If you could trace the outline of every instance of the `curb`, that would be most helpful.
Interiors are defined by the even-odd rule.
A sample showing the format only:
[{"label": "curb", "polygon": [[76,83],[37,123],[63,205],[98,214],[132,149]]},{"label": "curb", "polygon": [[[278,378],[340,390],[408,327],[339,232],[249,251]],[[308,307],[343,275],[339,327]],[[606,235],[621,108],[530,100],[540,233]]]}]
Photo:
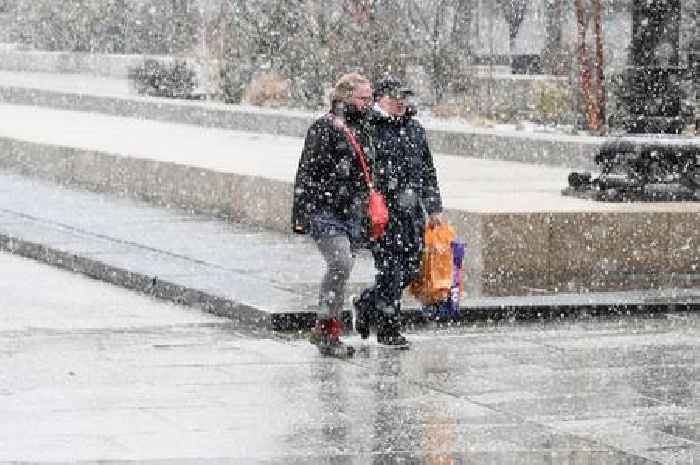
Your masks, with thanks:
[{"label": "curb", "polygon": [[[180,285],[152,276],[134,272],[98,261],[37,243],[0,233],[0,250],[34,260],[156,298],[164,301],[196,308],[208,313],[229,319],[236,328],[253,330],[296,331],[312,328],[317,314],[312,312],[270,314],[259,309],[192,288]],[[524,321],[538,321],[562,319],[638,315],[652,316],[676,312],[700,312],[700,302],[645,303],[589,305],[497,305],[474,307],[461,307],[458,318],[452,319],[430,318],[416,308],[403,309],[404,323],[423,325],[431,321],[438,325],[447,325],[473,322]],[[345,327],[352,327],[352,315],[347,311],[342,314]]]},{"label": "curb", "polygon": [[[183,286],[140,273],[134,272],[98,261],[37,243],[0,233],[0,250],[42,262],[55,267],[74,272],[163,300],[200,309],[206,312],[232,320],[236,326],[280,330],[289,329],[299,322],[290,315],[273,316],[256,308],[210,294],[197,289]],[[298,315],[303,319],[306,315]]]}]

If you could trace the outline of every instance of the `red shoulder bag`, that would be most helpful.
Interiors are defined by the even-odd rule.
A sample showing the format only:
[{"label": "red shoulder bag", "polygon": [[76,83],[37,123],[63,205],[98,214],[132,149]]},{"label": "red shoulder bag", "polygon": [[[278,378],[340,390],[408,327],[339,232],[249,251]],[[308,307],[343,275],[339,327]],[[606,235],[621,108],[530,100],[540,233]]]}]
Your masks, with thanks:
[{"label": "red shoulder bag", "polygon": [[356,155],[364,175],[365,180],[369,189],[368,214],[372,225],[371,234],[372,239],[377,240],[383,235],[389,220],[389,214],[385,197],[382,193],[374,189],[372,179],[367,164],[363,148],[357,141],[354,135],[344,122],[334,115],[331,115],[334,123],[337,128],[341,129],[350,143]]}]

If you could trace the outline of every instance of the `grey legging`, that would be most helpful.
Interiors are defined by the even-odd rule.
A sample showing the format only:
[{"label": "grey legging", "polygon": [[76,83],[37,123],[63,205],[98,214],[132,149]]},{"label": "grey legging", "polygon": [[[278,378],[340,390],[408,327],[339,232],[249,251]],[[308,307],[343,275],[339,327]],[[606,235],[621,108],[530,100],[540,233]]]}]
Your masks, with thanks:
[{"label": "grey legging", "polygon": [[315,241],[326,262],[327,268],[320,286],[318,318],[340,318],[344,302],[346,284],[352,270],[355,259],[350,240],[345,234],[336,234],[332,235],[323,235]]}]

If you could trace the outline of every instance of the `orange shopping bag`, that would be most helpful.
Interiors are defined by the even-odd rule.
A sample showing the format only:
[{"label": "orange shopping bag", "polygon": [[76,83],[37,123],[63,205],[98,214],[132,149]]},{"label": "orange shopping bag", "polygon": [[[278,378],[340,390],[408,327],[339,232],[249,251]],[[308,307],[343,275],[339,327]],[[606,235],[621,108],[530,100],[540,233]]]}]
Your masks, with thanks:
[{"label": "orange shopping bag", "polygon": [[434,227],[426,226],[425,235],[425,248],[423,254],[420,275],[409,287],[409,292],[413,295],[424,305],[432,305],[447,300],[450,296],[450,292],[453,282],[453,253],[451,244],[455,237],[454,228],[447,224],[443,224]]}]

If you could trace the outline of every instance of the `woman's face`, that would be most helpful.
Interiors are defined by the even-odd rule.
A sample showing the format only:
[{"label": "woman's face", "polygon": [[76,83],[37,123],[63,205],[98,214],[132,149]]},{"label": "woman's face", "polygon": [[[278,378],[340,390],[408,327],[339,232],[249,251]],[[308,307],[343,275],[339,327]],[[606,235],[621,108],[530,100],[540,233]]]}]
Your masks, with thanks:
[{"label": "woman's face", "polygon": [[352,102],[358,110],[362,111],[366,110],[371,106],[372,98],[372,89],[370,83],[364,84],[358,84],[356,88],[354,89],[352,97]]}]

